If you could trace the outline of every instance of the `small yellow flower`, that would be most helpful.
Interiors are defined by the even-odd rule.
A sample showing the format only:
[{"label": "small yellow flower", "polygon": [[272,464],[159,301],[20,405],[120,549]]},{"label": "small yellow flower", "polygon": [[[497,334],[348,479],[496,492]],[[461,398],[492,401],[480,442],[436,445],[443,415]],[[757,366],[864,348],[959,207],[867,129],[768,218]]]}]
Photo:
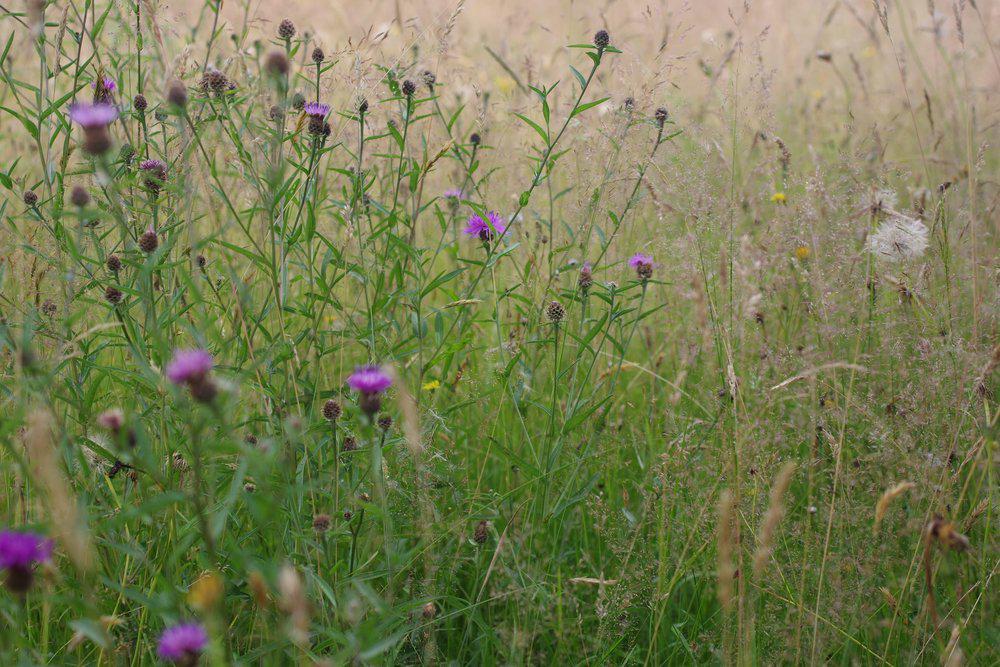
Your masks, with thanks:
[{"label": "small yellow flower", "polygon": [[432,380],[422,385],[422,389],[425,391],[432,391],[440,387],[441,384],[439,380]]},{"label": "small yellow flower", "polygon": [[497,76],[494,81],[494,85],[501,94],[506,95],[512,93],[515,89],[517,84],[515,80],[508,76]]},{"label": "small yellow flower", "polygon": [[787,198],[784,192],[775,192],[770,199],[771,202],[783,204],[787,202]]},{"label": "small yellow flower", "polygon": [[811,255],[811,251],[809,247],[803,245],[796,248],[795,251],[795,256],[799,261],[803,261],[808,260]]}]

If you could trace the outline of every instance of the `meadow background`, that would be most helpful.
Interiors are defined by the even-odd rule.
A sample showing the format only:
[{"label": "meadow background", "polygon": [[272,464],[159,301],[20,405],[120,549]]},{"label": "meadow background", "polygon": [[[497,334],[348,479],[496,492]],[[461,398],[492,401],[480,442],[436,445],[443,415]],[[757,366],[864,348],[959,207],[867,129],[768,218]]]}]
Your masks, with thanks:
[{"label": "meadow background", "polygon": [[[0,540],[0,653],[5,664],[397,664],[997,664],[1000,660],[997,587],[998,279],[1000,4],[987,0],[840,0],[731,2],[408,1],[241,3],[0,1],[0,460],[2,528],[53,540],[19,569],[14,537]],[[106,152],[69,118],[70,104],[92,102],[104,76],[114,83]],[[378,364],[394,382],[371,419],[347,378],[359,364]],[[202,379],[172,382],[168,369],[179,349],[207,349],[215,365]],[[208,638],[176,659],[162,652],[164,629],[193,622]],[[469,218],[496,211],[508,229],[484,242],[463,232]],[[143,160],[162,160],[167,178],[151,185]],[[315,124],[302,101],[331,106]],[[610,32],[609,48],[593,45],[598,29]]]}]

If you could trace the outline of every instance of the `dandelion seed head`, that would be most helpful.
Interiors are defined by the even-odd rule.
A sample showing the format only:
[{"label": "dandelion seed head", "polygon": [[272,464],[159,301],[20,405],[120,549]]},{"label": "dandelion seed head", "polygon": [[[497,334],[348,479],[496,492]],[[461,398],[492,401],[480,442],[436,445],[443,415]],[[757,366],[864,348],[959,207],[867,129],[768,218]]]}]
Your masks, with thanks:
[{"label": "dandelion seed head", "polygon": [[893,263],[897,263],[919,258],[923,255],[929,244],[929,231],[924,223],[916,219],[897,213],[893,213],[884,221],[870,237],[868,241],[868,250],[878,258]]}]

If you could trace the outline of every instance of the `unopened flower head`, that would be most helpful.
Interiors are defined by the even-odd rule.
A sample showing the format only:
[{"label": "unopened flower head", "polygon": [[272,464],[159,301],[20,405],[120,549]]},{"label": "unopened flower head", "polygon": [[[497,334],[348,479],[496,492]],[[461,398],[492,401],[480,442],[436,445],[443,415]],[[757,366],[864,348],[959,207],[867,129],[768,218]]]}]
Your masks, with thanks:
[{"label": "unopened flower head", "polygon": [[205,349],[182,349],[175,351],[173,357],[166,370],[167,377],[173,384],[194,384],[203,381],[211,371],[214,365],[213,356]]},{"label": "unopened flower head", "polygon": [[879,259],[894,263],[915,259],[923,255],[929,244],[928,235],[928,228],[919,220],[896,213],[892,213],[878,228],[870,237],[868,241],[868,250]]},{"label": "unopened flower head", "polygon": [[193,623],[175,625],[165,630],[160,637],[157,648],[157,655],[162,660],[179,665],[194,665],[208,643],[208,636],[205,630],[200,624]]},{"label": "unopened flower head", "polygon": [[506,230],[506,224],[501,216],[496,211],[488,211],[485,219],[478,214],[473,214],[469,217],[464,232],[466,235],[477,237],[483,241],[488,241],[498,236],[502,236]]},{"label": "unopened flower head", "polygon": [[35,566],[50,559],[53,546],[52,542],[43,536],[34,533],[3,530],[0,534],[0,570],[5,571],[7,587],[13,592],[21,594],[27,591],[31,586]]}]

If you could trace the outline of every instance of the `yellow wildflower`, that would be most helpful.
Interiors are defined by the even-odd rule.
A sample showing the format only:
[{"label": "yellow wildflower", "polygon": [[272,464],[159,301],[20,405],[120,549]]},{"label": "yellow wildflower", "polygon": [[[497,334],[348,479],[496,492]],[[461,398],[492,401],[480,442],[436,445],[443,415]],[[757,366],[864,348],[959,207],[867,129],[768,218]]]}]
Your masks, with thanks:
[{"label": "yellow wildflower", "polygon": [[771,202],[783,204],[786,203],[787,198],[784,192],[775,192],[770,199]]},{"label": "yellow wildflower", "polygon": [[425,391],[432,391],[440,387],[441,384],[439,380],[432,380],[422,385],[422,389]]},{"label": "yellow wildflower", "polygon": [[796,248],[795,251],[795,256],[799,261],[803,261],[808,260],[811,255],[811,251],[809,247],[804,245]]}]

